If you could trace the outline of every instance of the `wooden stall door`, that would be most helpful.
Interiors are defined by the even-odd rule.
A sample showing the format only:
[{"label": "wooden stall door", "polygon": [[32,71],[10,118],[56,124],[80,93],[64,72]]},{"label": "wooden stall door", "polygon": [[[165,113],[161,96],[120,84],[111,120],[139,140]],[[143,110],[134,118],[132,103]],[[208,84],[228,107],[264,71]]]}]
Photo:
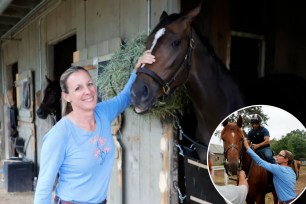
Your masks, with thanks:
[{"label": "wooden stall door", "polygon": [[24,157],[29,160],[35,161],[35,153],[36,149],[35,138],[35,127],[34,122],[35,116],[34,107],[35,109],[34,98],[34,78],[33,80],[34,73],[29,70],[19,74],[17,79],[15,83],[17,90],[17,96],[18,118],[18,126],[17,128],[19,136],[24,139]]}]

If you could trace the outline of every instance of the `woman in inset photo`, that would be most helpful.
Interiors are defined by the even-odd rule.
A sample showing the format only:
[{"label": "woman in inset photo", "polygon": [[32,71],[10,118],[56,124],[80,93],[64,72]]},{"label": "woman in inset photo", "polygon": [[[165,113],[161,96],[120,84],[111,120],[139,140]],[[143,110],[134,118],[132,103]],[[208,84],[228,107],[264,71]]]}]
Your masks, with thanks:
[{"label": "woman in inset photo", "polygon": [[294,200],[302,193],[305,188],[305,183],[306,175],[300,173],[306,169],[303,165],[303,159],[306,155],[306,134],[305,127],[291,114],[277,107],[263,105],[252,106],[241,109],[228,116],[216,129],[209,146],[210,174],[212,180],[216,188],[226,201],[233,204],[240,203],[242,204],[251,202],[271,204],[276,202],[283,204],[294,203]]}]

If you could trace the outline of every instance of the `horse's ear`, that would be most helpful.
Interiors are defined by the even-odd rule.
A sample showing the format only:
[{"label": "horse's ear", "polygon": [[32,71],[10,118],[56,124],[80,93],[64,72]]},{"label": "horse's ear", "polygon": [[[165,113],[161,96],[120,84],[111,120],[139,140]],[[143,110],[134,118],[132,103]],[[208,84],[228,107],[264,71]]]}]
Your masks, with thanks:
[{"label": "horse's ear", "polygon": [[224,128],[228,123],[228,119],[227,119],[225,120],[224,120],[222,124]]},{"label": "horse's ear", "polygon": [[45,77],[48,83],[52,82],[45,74]]},{"label": "horse's ear", "polygon": [[183,17],[185,22],[188,24],[190,24],[196,16],[200,13],[201,9],[201,7],[202,3],[199,4],[199,5],[190,11]]},{"label": "horse's ear", "polygon": [[240,114],[237,120],[237,126],[241,128],[242,126],[243,121],[241,116]]},{"label": "horse's ear", "polygon": [[168,15],[166,11],[163,11],[163,12],[160,17],[159,21],[161,22],[162,21],[166,18],[168,17]]}]

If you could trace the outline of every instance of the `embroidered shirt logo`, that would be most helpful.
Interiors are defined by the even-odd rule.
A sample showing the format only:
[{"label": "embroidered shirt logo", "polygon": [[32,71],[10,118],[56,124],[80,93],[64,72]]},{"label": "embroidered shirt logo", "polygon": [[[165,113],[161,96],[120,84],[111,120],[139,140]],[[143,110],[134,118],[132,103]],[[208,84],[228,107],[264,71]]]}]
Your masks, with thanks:
[{"label": "embroidered shirt logo", "polygon": [[110,150],[110,147],[107,146],[107,139],[104,137],[100,137],[97,135],[95,135],[90,141],[91,144],[95,144],[96,146],[96,148],[94,150],[94,156],[101,159],[100,164],[101,165],[102,165],[107,154]]}]

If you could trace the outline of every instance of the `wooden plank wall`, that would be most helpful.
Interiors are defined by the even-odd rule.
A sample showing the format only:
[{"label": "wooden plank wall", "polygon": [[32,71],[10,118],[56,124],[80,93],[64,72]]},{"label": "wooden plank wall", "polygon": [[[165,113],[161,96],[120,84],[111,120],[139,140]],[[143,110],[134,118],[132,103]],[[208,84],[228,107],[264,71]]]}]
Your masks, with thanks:
[{"label": "wooden plank wall", "polygon": [[[169,199],[171,177],[170,172],[172,153],[171,141],[173,137],[172,126],[163,125],[159,119],[148,115],[137,115],[129,108],[125,113],[121,133],[119,136],[123,149],[123,191],[122,198],[126,204],[157,203],[170,203],[170,197]],[[109,198],[112,202],[118,195],[111,193],[115,191],[111,185]],[[113,175],[113,180],[117,175]]]}]

